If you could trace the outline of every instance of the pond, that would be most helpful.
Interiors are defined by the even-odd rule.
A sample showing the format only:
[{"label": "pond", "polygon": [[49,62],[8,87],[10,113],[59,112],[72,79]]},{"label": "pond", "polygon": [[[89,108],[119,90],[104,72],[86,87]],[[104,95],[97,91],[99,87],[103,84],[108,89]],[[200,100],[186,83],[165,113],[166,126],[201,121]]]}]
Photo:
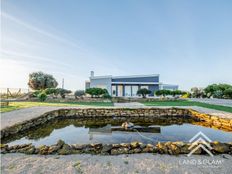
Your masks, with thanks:
[{"label": "pond", "polygon": [[[18,134],[14,136],[9,137],[6,139],[2,139],[2,143],[7,143],[10,145],[31,143],[36,146],[43,145],[51,145],[56,143],[60,139],[64,140],[68,144],[79,144],[100,143],[104,144],[121,143],[129,143],[135,141],[146,143],[151,143],[171,141],[182,141],[187,142],[196,134],[201,131],[213,141],[228,142],[232,142],[232,132],[227,132],[222,130],[218,130],[208,127],[198,125],[198,122],[193,120],[184,118],[184,119],[179,118],[171,119],[158,119],[152,120],[141,118],[135,118],[131,117],[130,119],[126,118],[122,118],[88,119],[90,120],[82,119],[57,119],[23,133]],[[122,128],[121,125],[126,121],[134,123],[134,128],[128,129]]]}]

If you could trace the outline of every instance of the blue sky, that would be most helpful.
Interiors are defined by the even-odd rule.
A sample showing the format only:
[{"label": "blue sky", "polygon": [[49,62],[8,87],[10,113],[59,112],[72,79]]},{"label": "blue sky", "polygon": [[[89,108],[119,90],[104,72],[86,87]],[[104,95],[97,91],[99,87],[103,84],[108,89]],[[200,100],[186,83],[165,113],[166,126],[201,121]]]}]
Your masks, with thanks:
[{"label": "blue sky", "polygon": [[61,85],[62,78],[65,78],[65,87],[72,90],[84,88],[84,81],[89,78],[90,71],[94,70],[96,75],[110,75],[160,74],[160,80],[165,83],[178,84],[181,89],[187,90],[194,86],[204,87],[211,83],[232,83],[232,1],[206,0],[149,0],[119,0],[115,1],[101,0],[96,1],[60,0],[6,0],[1,3],[1,66],[0,73],[5,75],[1,76],[0,87],[18,87],[27,88],[28,73],[35,71],[42,71],[53,74]]}]

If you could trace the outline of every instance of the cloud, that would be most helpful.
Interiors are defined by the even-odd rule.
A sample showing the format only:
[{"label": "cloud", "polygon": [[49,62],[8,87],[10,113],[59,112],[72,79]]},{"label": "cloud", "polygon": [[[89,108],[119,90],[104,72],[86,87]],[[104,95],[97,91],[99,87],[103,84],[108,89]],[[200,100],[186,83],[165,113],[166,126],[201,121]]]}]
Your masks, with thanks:
[{"label": "cloud", "polygon": [[10,20],[22,26],[26,27],[26,28],[36,32],[43,35],[55,40],[64,43],[62,44],[66,44],[73,47],[80,48],[81,48],[77,43],[66,39],[57,35],[51,33],[47,31],[41,29],[32,25],[21,20],[8,14],[4,12],[1,12],[1,17],[6,18],[4,19]]}]

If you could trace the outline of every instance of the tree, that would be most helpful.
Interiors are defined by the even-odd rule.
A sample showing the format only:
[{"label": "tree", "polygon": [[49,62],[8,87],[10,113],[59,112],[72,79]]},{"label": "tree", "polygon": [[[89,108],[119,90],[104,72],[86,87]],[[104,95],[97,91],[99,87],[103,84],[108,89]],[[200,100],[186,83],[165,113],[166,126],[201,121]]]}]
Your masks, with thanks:
[{"label": "tree", "polygon": [[90,95],[92,96],[90,97],[98,97],[105,94],[108,94],[108,91],[106,89],[98,88],[88,88],[87,90],[86,88],[86,93]]},{"label": "tree", "polygon": [[47,88],[56,88],[58,84],[56,80],[52,75],[43,73],[44,72],[34,72],[30,74],[29,75],[29,80],[28,84],[31,89],[36,90],[43,90]]},{"label": "tree", "polygon": [[84,95],[85,93],[85,91],[83,90],[76,90],[74,94],[74,95],[77,100],[77,97],[80,97]]},{"label": "tree", "polygon": [[138,90],[137,93],[138,95],[142,95],[143,98],[146,98],[146,95],[151,94],[151,91],[145,88],[142,88]]},{"label": "tree", "polygon": [[191,89],[191,94],[193,98],[198,98],[206,96],[205,95],[204,90],[202,88],[194,87],[192,88]]}]

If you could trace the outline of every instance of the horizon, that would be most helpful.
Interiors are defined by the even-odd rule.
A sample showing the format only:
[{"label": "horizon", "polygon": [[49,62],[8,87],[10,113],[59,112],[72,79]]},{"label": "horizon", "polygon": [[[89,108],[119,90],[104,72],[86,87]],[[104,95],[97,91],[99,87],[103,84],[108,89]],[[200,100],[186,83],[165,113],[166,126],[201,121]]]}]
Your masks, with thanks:
[{"label": "horizon", "polygon": [[225,83],[232,84],[231,74],[232,56],[232,12],[230,8],[232,1],[219,2],[215,1],[186,1],[182,0],[175,2],[167,0],[163,1],[134,1],[130,0],[122,1],[91,1],[91,3],[82,1],[45,1],[10,0],[1,2],[1,64],[0,73],[6,75],[1,77],[0,88],[27,88],[29,73],[40,71],[53,75],[61,86],[63,77],[65,82],[65,88],[73,90],[84,89],[85,81],[90,77],[90,71],[94,71],[97,77],[108,75],[119,76],[151,74],[160,74],[160,82],[178,85],[180,90],[189,90],[193,87],[205,87],[210,84],[217,83]]}]

